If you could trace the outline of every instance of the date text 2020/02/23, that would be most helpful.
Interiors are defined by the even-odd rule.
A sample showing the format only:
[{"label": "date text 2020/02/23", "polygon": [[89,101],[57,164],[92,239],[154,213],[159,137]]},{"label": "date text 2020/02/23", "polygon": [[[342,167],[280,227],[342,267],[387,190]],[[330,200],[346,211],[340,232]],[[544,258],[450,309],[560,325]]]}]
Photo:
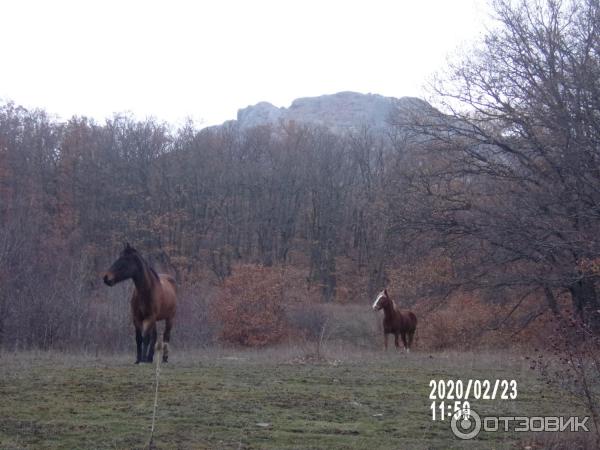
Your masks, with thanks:
[{"label": "date text 2020/02/23", "polygon": [[430,407],[432,414],[432,420],[443,420],[447,417],[450,418],[453,414],[469,416],[470,406],[469,400],[516,400],[518,393],[516,380],[503,380],[497,379],[492,381],[488,380],[470,379],[466,381],[450,379],[441,379],[439,380],[430,380],[429,386],[431,390],[429,396],[432,401]]}]

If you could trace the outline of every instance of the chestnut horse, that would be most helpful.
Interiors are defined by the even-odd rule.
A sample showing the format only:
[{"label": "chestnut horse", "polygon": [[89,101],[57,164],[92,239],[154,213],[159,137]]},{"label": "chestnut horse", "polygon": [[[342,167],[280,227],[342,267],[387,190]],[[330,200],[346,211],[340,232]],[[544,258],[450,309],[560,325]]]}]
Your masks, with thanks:
[{"label": "chestnut horse", "polygon": [[136,363],[153,361],[154,349],[157,338],[157,321],[165,320],[165,328],[163,338],[163,361],[168,362],[168,344],[170,340],[170,335],[176,310],[176,289],[174,277],[164,274],[158,274],[134,248],[127,244],[125,248],[103,277],[104,283],[110,286],[131,278],[135,286],[131,301],[132,316],[136,334],[137,354]]},{"label": "chestnut horse", "polygon": [[384,310],[383,326],[384,332],[384,343],[386,351],[388,347],[388,334],[394,333],[395,337],[395,346],[399,349],[399,335],[403,342],[406,352],[409,352],[416,329],[417,319],[414,313],[410,312],[402,313],[396,309],[394,301],[389,296],[385,288],[376,298],[372,306],[375,311]]}]

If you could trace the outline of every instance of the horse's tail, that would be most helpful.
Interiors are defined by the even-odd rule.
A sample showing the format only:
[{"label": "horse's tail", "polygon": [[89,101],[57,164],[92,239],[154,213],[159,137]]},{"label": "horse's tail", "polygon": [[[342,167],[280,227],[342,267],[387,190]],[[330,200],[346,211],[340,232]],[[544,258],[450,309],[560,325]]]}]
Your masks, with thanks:
[{"label": "horse's tail", "polygon": [[411,311],[409,311],[407,315],[408,315],[410,323],[411,337],[411,346],[413,342],[417,340],[417,318],[415,314]]},{"label": "horse's tail", "polygon": [[417,327],[416,324],[417,326],[416,316],[415,317],[415,326],[414,337],[415,343],[418,339]]},{"label": "horse's tail", "polygon": [[408,315],[409,319],[409,327],[413,333],[416,333],[417,323],[417,318],[415,314],[411,311],[409,311],[407,315]]}]

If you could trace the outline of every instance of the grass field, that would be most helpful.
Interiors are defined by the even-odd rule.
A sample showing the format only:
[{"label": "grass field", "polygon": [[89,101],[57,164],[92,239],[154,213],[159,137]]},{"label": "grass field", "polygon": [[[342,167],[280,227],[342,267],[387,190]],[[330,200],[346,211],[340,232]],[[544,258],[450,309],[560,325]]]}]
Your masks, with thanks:
[{"label": "grass field", "polygon": [[[461,441],[453,437],[448,420],[435,422],[431,420],[429,380],[434,379],[515,379],[519,383],[517,400],[472,401],[471,406],[483,415],[585,415],[585,411],[571,398],[552,390],[539,380],[522,357],[505,353],[432,353],[414,352],[409,355],[328,348],[328,362],[303,362],[301,349],[279,349],[257,351],[211,350],[194,353],[178,353],[174,349],[170,363],[161,367],[158,412],[154,443],[157,448],[214,449],[286,448],[305,449],[504,448],[523,448],[522,436],[503,432],[481,434],[474,441]],[[2,353],[0,357],[0,448],[54,448],[75,449],[108,448],[142,448],[148,445],[154,396],[154,365],[132,365],[133,355],[94,356],[53,353]]]}]

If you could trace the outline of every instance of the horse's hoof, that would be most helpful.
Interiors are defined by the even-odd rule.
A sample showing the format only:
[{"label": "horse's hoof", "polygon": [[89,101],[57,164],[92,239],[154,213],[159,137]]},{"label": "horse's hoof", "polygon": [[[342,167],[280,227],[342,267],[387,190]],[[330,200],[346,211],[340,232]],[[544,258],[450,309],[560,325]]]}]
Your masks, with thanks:
[{"label": "horse's hoof", "polygon": [[166,356],[162,358],[162,362],[165,363],[169,362],[168,361],[168,356],[167,358]]},{"label": "horse's hoof", "polygon": [[140,362],[140,360],[136,360],[134,364],[138,365]]}]

